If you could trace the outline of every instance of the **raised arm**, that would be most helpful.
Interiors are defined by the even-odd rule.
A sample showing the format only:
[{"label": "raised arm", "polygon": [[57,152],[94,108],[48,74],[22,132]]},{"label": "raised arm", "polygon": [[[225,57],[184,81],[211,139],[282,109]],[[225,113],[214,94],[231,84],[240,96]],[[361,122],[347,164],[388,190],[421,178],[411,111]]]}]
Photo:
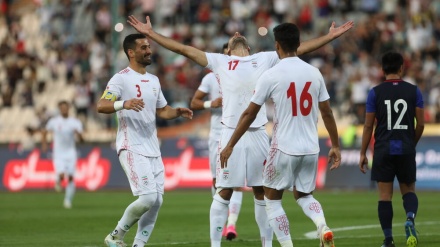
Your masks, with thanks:
[{"label": "raised arm", "polygon": [[165,48],[174,52],[182,55],[192,60],[201,66],[206,67],[208,63],[205,52],[197,49],[191,46],[184,45],[170,38],[164,36],[157,33],[153,30],[149,16],[146,17],[146,23],[143,23],[138,20],[132,15],[128,17],[127,22],[140,33],[145,35],[149,38]]},{"label": "raised arm", "polygon": [[300,55],[308,53],[313,51],[321,47],[342,35],[354,26],[354,22],[353,21],[349,21],[347,22],[341,26],[336,28],[335,26],[335,22],[332,22],[332,24],[329,30],[329,33],[323,36],[310,40],[303,42],[301,42],[299,48],[298,46],[297,54]]}]

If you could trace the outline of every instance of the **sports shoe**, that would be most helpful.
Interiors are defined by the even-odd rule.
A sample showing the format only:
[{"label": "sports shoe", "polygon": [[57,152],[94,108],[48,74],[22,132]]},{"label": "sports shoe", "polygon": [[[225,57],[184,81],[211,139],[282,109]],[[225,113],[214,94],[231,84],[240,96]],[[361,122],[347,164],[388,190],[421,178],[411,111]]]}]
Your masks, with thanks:
[{"label": "sports shoe", "polygon": [[115,237],[110,234],[108,234],[105,239],[104,241],[107,246],[110,247],[124,247],[128,246],[122,241],[124,240],[117,240],[113,238]]},{"label": "sports shoe", "polygon": [[395,247],[394,241],[390,241],[392,242],[388,244],[387,245],[385,240],[384,239],[382,246],[380,247]]},{"label": "sports shoe", "polygon": [[64,200],[63,204],[64,208],[69,209],[73,208],[72,207],[72,205],[70,201],[68,200]]},{"label": "sports shoe", "polygon": [[416,232],[414,224],[411,220],[408,219],[405,223],[405,230],[407,242],[406,241],[406,246],[409,247],[416,247],[418,243],[417,233]]},{"label": "sports shoe", "polygon": [[231,225],[227,227],[226,232],[226,236],[225,236],[227,240],[231,240],[230,241],[236,238],[237,237],[237,233],[234,225]]},{"label": "sports shoe", "polygon": [[320,236],[320,247],[335,247],[334,242],[334,237],[333,233],[330,229],[329,227],[325,226],[322,228],[319,238]]}]

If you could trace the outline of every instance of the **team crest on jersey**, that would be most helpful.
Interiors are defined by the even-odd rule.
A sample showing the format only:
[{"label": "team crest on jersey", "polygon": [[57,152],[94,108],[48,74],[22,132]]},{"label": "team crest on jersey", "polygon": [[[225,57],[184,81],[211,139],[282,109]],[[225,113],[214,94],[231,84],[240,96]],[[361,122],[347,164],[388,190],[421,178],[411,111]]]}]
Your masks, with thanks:
[{"label": "team crest on jersey", "polygon": [[257,62],[258,61],[252,61],[252,65],[255,69],[256,68],[258,67]]},{"label": "team crest on jersey", "polygon": [[101,98],[102,99],[104,99],[112,101],[116,101],[117,97],[114,93],[110,92],[107,90],[105,90]]},{"label": "team crest on jersey", "polygon": [[157,96],[157,91],[159,91],[155,88],[153,88],[153,92],[154,96]]}]

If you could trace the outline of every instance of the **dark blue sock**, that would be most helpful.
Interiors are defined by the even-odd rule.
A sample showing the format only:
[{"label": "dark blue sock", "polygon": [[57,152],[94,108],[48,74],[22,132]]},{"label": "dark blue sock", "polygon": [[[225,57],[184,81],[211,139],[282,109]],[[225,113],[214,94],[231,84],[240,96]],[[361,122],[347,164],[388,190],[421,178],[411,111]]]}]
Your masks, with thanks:
[{"label": "dark blue sock", "polygon": [[412,192],[409,192],[402,196],[403,202],[403,206],[406,212],[407,218],[408,219],[414,222],[414,219],[417,213],[418,207],[418,199],[416,194]]},{"label": "dark blue sock", "polygon": [[378,206],[378,213],[379,219],[387,244],[392,241],[393,237],[392,236],[392,225],[393,213],[392,202],[390,201],[379,201]]}]

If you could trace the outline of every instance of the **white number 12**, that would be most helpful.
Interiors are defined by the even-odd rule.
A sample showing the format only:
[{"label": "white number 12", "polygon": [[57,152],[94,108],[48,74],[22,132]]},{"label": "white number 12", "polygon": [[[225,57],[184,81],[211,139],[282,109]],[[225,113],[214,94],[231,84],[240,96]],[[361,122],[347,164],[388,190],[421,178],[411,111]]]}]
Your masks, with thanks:
[{"label": "white number 12", "polygon": [[[400,125],[401,122],[407,110],[407,105],[406,101],[402,99],[398,99],[394,104],[394,111],[397,113],[399,113],[399,105],[401,105],[403,106],[401,110],[398,118],[393,127],[393,129],[408,129],[408,125]],[[385,103],[387,107],[387,129],[390,130],[391,130],[392,121],[391,116],[391,101],[389,100],[385,100]]]}]

